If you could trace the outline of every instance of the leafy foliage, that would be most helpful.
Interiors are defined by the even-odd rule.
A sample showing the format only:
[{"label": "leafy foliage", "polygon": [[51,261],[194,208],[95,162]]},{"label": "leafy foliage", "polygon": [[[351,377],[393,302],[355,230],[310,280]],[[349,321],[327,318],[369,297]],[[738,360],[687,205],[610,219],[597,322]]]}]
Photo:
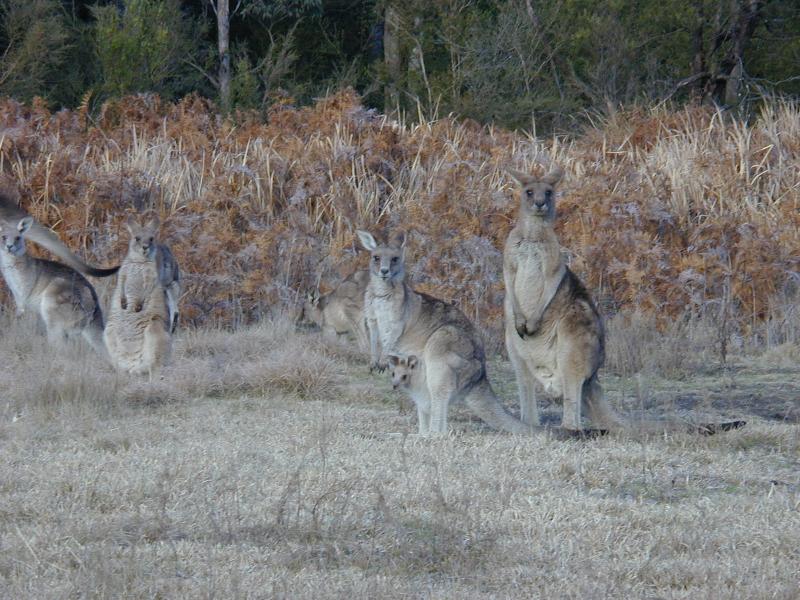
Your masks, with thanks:
[{"label": "leafy foliage", "polygon": [[1,0],[0,5],[0,43],[4,49],[0,69],[0,94],[12,96],[24,101],[30,101],[35,95],[49,96],[48,90],[58,78],[59,70],[63,68],[67,58],[71,41],[70,33],[59,2],[55,0]]},{"label": "leafy foliage", "polygon": [[186,59],[197,53],[196,38],[196,26],[182,14],[179,0],[125,0],[123,10],[119,11],[116,5],[98,6],[93,9],[95,20],[95,42],[101,70],[104,89],[113,95],[150,91],[172,96],[188,92],[192,89],[196,77],[186,63]]}]

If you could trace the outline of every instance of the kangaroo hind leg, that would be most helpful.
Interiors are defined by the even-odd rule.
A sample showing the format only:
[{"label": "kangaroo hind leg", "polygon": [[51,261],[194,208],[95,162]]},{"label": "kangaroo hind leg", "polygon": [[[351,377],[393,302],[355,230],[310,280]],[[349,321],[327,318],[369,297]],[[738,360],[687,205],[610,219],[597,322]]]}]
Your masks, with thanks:
[{"label": "kangaroo hind leg", "polygon": [[175,280],[168,285],[165,289],[166,298],[169,316],[169,324],[168,329],[171,334],[174,334],[177,328],[179,317],[179,301],[181,290],[179,281]]}]

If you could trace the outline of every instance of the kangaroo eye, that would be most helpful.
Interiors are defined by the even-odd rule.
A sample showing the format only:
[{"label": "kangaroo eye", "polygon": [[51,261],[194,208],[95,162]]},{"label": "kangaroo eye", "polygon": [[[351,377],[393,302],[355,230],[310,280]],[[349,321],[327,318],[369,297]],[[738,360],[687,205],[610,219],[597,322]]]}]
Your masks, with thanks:
[{"label": "kangaroo eye", "polygon": [[406,381],[408,377],[405,373],[402,377],[402,381]]},{"label": "kangaroo eye", "polygon": [[533,191],[529,189],[527,191],[526,189],[526,194],[529,198],[533,197]]},{"label": "kangaroo eye", "polygon": [[148,241],[150,243],[152,243],[154,240],[153,236],[152,238],[151,236]]},{"label": "kangaroo eye", "polygon": [[138,236],[136,236],[135,239],[136,242],[140,242],[141,240],[142,239]]},{"label": "kangaroo eye", "polygon": [[376,255],[374,257],[373,255],[373,260],[375,263],[379,263],[380,261],[380,256]]},{"label": "kangaroo eye", "polygon": [[396,264],[398,260],[398,257],[392,257],[391,259],[391,263],[394,264]]},{"label": "kangaroo eye", "polygon": [[546,190],[545,195],[545,199],[546,201],[550,201],[552,199],[553,191],[551,190]]}]

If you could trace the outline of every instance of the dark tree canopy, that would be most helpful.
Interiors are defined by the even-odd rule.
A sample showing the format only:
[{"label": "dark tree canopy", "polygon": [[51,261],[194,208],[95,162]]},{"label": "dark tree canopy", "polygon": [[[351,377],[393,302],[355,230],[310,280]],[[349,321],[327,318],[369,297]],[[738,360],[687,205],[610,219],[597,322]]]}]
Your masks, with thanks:
[{"label": "dark tree canopy", "polygon": [[223,110],[264,109],[281,97],[303,104],[334,89],[353,86],[373,107],[458,115],[507,126],[569,129],[587,113],[633,103],[703,102],[745,112],[768,95],[800,96],[800,5],[794,0],[437,0],[69,0],[0,0],[0,92],[26,101],[38,95],[54,107],[78,105],[89,91],[98,98],[151,90],[171,99],[195,92],[215,100]]}]

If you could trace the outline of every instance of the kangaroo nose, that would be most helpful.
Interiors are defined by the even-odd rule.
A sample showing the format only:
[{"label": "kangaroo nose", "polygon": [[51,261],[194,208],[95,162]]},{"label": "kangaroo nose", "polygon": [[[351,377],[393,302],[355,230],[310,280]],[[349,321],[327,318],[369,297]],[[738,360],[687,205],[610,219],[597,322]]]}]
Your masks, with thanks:
[{"label": "kangaroo nose", "polygon": [[380,270],[381,274],[385,275],[389,273],[389,269],[385,267],[382,267]]},{"label": "kangaroo nose", "polygon": [[535,201],[536,208],[541,208],[545,206],[547,204],[547,200],[542,200],[540,202],[539,200]]}]

